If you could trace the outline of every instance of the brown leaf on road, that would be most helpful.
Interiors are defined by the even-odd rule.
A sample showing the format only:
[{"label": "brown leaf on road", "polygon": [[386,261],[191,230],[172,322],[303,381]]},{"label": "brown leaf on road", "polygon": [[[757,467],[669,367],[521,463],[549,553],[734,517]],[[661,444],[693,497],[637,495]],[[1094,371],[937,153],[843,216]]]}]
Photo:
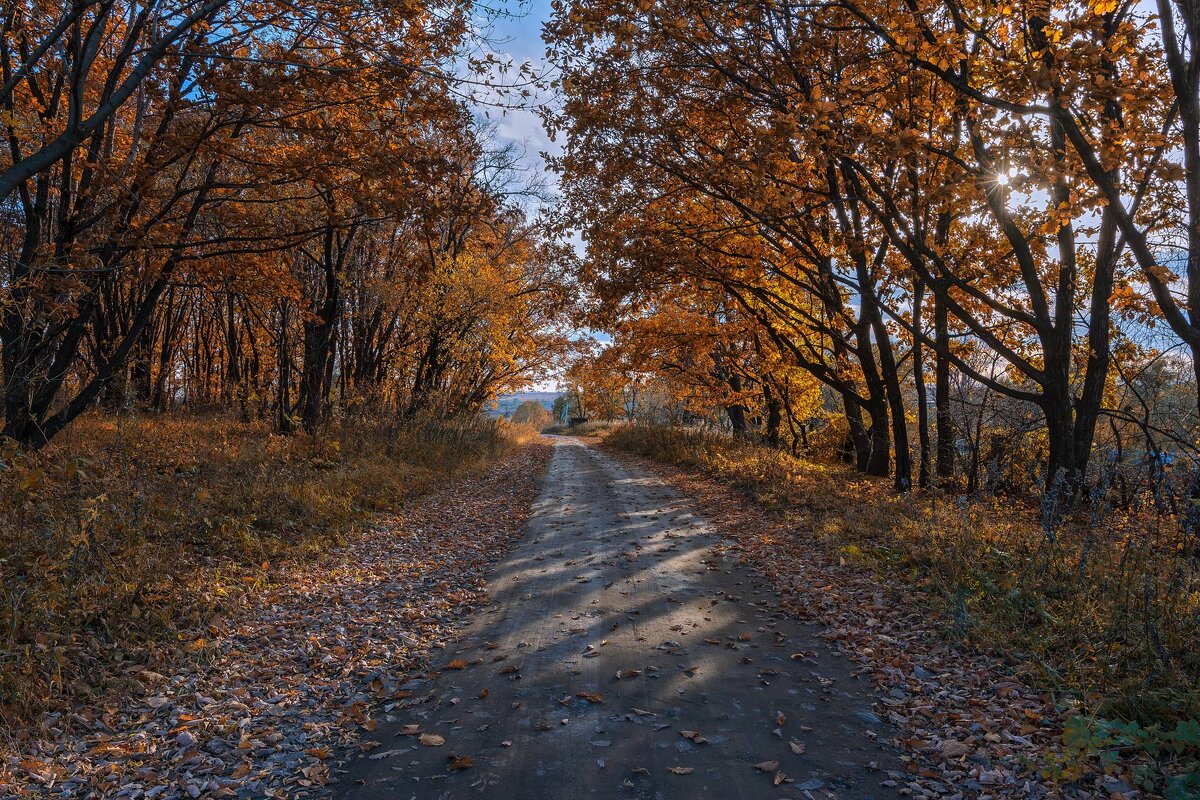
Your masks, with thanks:
[{"label": "brown leaf on road", "polygon": [[946,740],[941,743],[938,748],[942,755],[949,759],[958,758],[966,755],[972,752],[972,748],[964,743],[953,740]]},{"label": "brown leaf on road", "polygon": [[445,744],[445,738],[436,734],[422,733],[419,737],[420,744],[426,746],[441,746]]},{"label": "brown leaf on road", "polygon": [[779,762],[775,760],[760,762],[754,765],[754,768],[759,771],[766,772],[774,772],[778,770],[779,766]]},{"label": "brown leaf on road", "polygon": [[575,696],[586,700],[590,703],[596,704],[600,704],[604,702],[604,696],[598,693],[582,692],[578,692]]},{"label": "brown leaf on road", "polygon": [[451,670],[463,670],[468,666],[468,662],[464,659],[453,659],[446,665],[446,669]]},{"label": "brown leaf on road", "polygon": [[449,762],[447,767],[448,771],[456,771],[468,769],[473,767],[473,760],[471,756],[458,756],[451,754],[449,757]]},{"label": "brown leaf on road", "polygon": [[677,775],[686,775],[694,773],[694,768],[690,767],[682,767],[676,766],[674,767],[669,767],[668,771],[673,773]]},{"label": "brown leaf on road", "polygon": [[806,750],[806,745],[794,739],[789,741],[789,746],[792,752],[798,755],[804,754]]}]

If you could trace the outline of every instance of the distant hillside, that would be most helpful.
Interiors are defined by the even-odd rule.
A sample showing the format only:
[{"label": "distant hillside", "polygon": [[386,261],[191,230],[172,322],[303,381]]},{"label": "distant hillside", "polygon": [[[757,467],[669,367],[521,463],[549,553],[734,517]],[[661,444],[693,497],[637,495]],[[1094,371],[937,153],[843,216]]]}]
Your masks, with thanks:
[{"label": "distant hillside", "polygon": [[485,411],[488,416],[499,417],[509,417],[521,403],[530,400],[541,403],[550,412],[558,392],[520,392],[501,396],[496,400],[494,407]]}]

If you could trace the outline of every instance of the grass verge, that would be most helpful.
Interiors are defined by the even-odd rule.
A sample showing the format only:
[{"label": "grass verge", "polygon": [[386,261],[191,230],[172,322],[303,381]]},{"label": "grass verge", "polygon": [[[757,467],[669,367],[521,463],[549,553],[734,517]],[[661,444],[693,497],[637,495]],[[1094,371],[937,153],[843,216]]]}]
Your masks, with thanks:
[{"label": "grass verge", "polygon": [[108,419],[86,417],[44,452],[30,456],[10,448],[0,453],[0,722],[13,735],[41,713],[127,689],[127,664],[162,666],[187,651],[178,634],[230,612],[249,594],[268,585],[279,562],[309,559],[348,539],[370,513],[397,508],[432,488],[480,469],[532,439],[533,431],[479,418],[409,430],[378,422],[345,423],[315,437],[272,436],[265,426],[217,417],[174,416]]}]

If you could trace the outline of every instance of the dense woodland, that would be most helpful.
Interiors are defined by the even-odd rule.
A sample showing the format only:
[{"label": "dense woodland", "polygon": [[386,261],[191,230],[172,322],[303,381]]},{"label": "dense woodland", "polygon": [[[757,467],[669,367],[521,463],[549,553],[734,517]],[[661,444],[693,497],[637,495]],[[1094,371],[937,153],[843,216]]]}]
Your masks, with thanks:
[{"label": "dense woodland", "polygon": [[[485,60],[462,66],[462,54],[484,46],[471,38],[472,10],[462,3],[246,3],[9,2],[4,8],[0,60],[5,141],[1,201],[4,435],[27,448],[41,448],[87,409],[237,408],[245,416],[270,415],[278,431],[315,431],[330,410],[384,407],[402,416],[443,415],[475,407],[543,370],[560,342],[550,329],[563,298],[551,271],[561,251],[526,217],[521,200],[538,187],[516,168],[516,152],[496,142],[463,100]],[[515,76],[497,89],[519,93],[524,78]]]},{"label": "dense woodland", "polygon": [[811,426],[831,419],[845,437],[832,443],[867,475],[892,475],[899,491],[935,481],[1023,490],[1040,484],[1051,498],[1073,496],[1122,466],[1154,467],[1190,459],[1195,451],[1200,281],[1200,82],[1199,10],[1189,2],[975,4],[958,2],[801,4],[771,1],[722,4],[562,3],[548,28],[563,101],[547,122],[563,134],[563,222],[583,229],[589,249],[583,280],[595,287],[594,324],[615,330],[616,344],[590,361],[577,377],[602,417],[624,412],[639,394],[704,415],[721,408],[735,434],[757,426],[770,442],[804,440]]}]

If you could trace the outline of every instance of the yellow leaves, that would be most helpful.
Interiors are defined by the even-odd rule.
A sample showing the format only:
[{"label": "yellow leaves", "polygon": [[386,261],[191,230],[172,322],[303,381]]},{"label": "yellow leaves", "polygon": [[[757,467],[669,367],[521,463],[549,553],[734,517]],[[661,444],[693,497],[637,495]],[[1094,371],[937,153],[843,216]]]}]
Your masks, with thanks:
[{"label": "yellow leaves", "polygon": [[1098,15],[1104,15],[1114,13],[1119,5],[1118,0],[1092,0],[1089,4],[1089,8],[1092,13]]},{"label": "yellow leaves", "polygon": [[18,492],[23,493],[29,492],[42,484],[46,476],[42,469],[34,468],[25,472],[19,477],[15,483],[16,488]]},{"label": "yellow leaves", "polygon": [[1160,265],[1155,265],[1143,270],[1147,277],[1164,284],[1168,284],[1176,279],[1174,272],[1168,268]]}]

